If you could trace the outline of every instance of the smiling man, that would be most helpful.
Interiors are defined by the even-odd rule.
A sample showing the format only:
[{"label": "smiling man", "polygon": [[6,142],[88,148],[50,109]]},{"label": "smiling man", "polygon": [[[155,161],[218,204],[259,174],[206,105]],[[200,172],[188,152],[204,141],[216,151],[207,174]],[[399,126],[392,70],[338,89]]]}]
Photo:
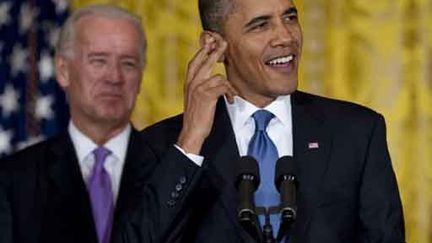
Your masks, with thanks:
[{"label": "smiling man", "polygon": [[[188,153],[202,156],[203,175],[200,182],[188,197],[184,210],[184,217],[179,217],[164,242],[187,242],[226,243],[263,241],[268,242],[335,243],[373,242],[404,243],[404,226],[401,203],[397,185],[386,143],[384,119],[381,115],[363,106],[309,94],[297,90],[299,65],[303,38],[296,8],[292,0],[198,0],[203,30],[200,38],[201,48],[189,63],[185,86],[185,107],[184,114],[161,122],[144,130],[143,134],[152,142],[151,146],[159,158],[163,157],[166,150],[174,144]],[[254,204],[259,207],[269,208],[280,205],[281,199],[274,183],[275,168],[277,159],[288,155],[294,158],[294,173],[297,178],[296,217],[294,224],[286,228],[281,226],[281,218],[278,211],[270,210],[268,219],[260,214],[255,223],[261,228],[272,229],[264,236],[260,237],[242,227],[238,219],[239,198],[235,189],[237,161],[244,155],[253,156],[258,162],[261,182],[254,196]],[[213,69],[217,62],[223,63],[227,75],[213,74]]]}]

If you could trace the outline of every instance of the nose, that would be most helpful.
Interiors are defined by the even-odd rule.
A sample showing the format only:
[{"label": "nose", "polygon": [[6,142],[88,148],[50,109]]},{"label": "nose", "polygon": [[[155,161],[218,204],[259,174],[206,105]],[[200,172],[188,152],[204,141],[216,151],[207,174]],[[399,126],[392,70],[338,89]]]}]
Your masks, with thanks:
[{"label": "nose", "polygon": [[112,84],[121,84],[123,81],[123,72],[120,63],[113,63],[113,65],[110,65],[106,79],[106,81]]},{"label": "nose", "polygon": [[294,41],[295,43],[295,37],[293,27],[289,25],[283,23],[279,23],[274,27],[273,32],[273,37],[271,41],[271,45],[274,47],[285,47],[291,45]]}]

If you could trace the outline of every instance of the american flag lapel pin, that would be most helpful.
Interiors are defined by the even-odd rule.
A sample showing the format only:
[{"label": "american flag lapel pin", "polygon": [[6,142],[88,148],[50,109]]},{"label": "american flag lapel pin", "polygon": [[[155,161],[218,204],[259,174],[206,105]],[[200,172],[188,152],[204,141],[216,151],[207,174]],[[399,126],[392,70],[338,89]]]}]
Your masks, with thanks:
[{"label": "american flag lapel pin", "polygon": [[308,149],[318,149],[319,147],[319,143],[317,142],[309,142],[308,145]]}]

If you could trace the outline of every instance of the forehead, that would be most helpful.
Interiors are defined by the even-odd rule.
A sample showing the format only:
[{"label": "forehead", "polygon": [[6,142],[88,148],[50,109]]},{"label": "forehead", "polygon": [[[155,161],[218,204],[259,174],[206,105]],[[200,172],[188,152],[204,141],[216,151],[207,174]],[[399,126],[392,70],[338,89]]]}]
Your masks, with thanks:
[{"label": "forehead", "polygon": [[292,0],[235,0],[234,8],[230,14],[234,16],[241,17],[247,20],[255,17],[263,15],[268,16],[282,14],[286,10],[292,7],[295,7]]},{"label": "forehead", "polygon": [[100,45],[108,46],[121,43],[125,44],[126,43],[135,45],[139,45],[139,31],[135,25],[128,20],[121,18],[117,18],[101,16],[95,16],[85,16],[81,18],[77,21],[75,26],[76,32],[76,37],[78,42],[82,44],[95,43],[100,43]]}]

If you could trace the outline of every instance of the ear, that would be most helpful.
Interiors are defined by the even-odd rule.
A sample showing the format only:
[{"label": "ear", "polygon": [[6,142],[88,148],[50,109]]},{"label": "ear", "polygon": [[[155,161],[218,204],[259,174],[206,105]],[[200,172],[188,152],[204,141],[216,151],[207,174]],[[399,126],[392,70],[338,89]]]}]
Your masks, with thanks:
[{"label": "ear", "polygon": [[70,78],[68,66],[68,61],[65,57],[60,55],[56,55],[55,58],[55,66],[57,83],[64,89],[65,89],[69,86],[70,80]]},{"label": "ear", "polygon": [[[201,32],[199,41],[201,47],[205,47],[203,46],[207,43],[215,42],[217,46],[221,40],[222,42],[224,39],[219,33],[205,30],[206,31]],[[225,59],[225,54],[223,54],[218,60],[219,63],[223,63]]]}]

